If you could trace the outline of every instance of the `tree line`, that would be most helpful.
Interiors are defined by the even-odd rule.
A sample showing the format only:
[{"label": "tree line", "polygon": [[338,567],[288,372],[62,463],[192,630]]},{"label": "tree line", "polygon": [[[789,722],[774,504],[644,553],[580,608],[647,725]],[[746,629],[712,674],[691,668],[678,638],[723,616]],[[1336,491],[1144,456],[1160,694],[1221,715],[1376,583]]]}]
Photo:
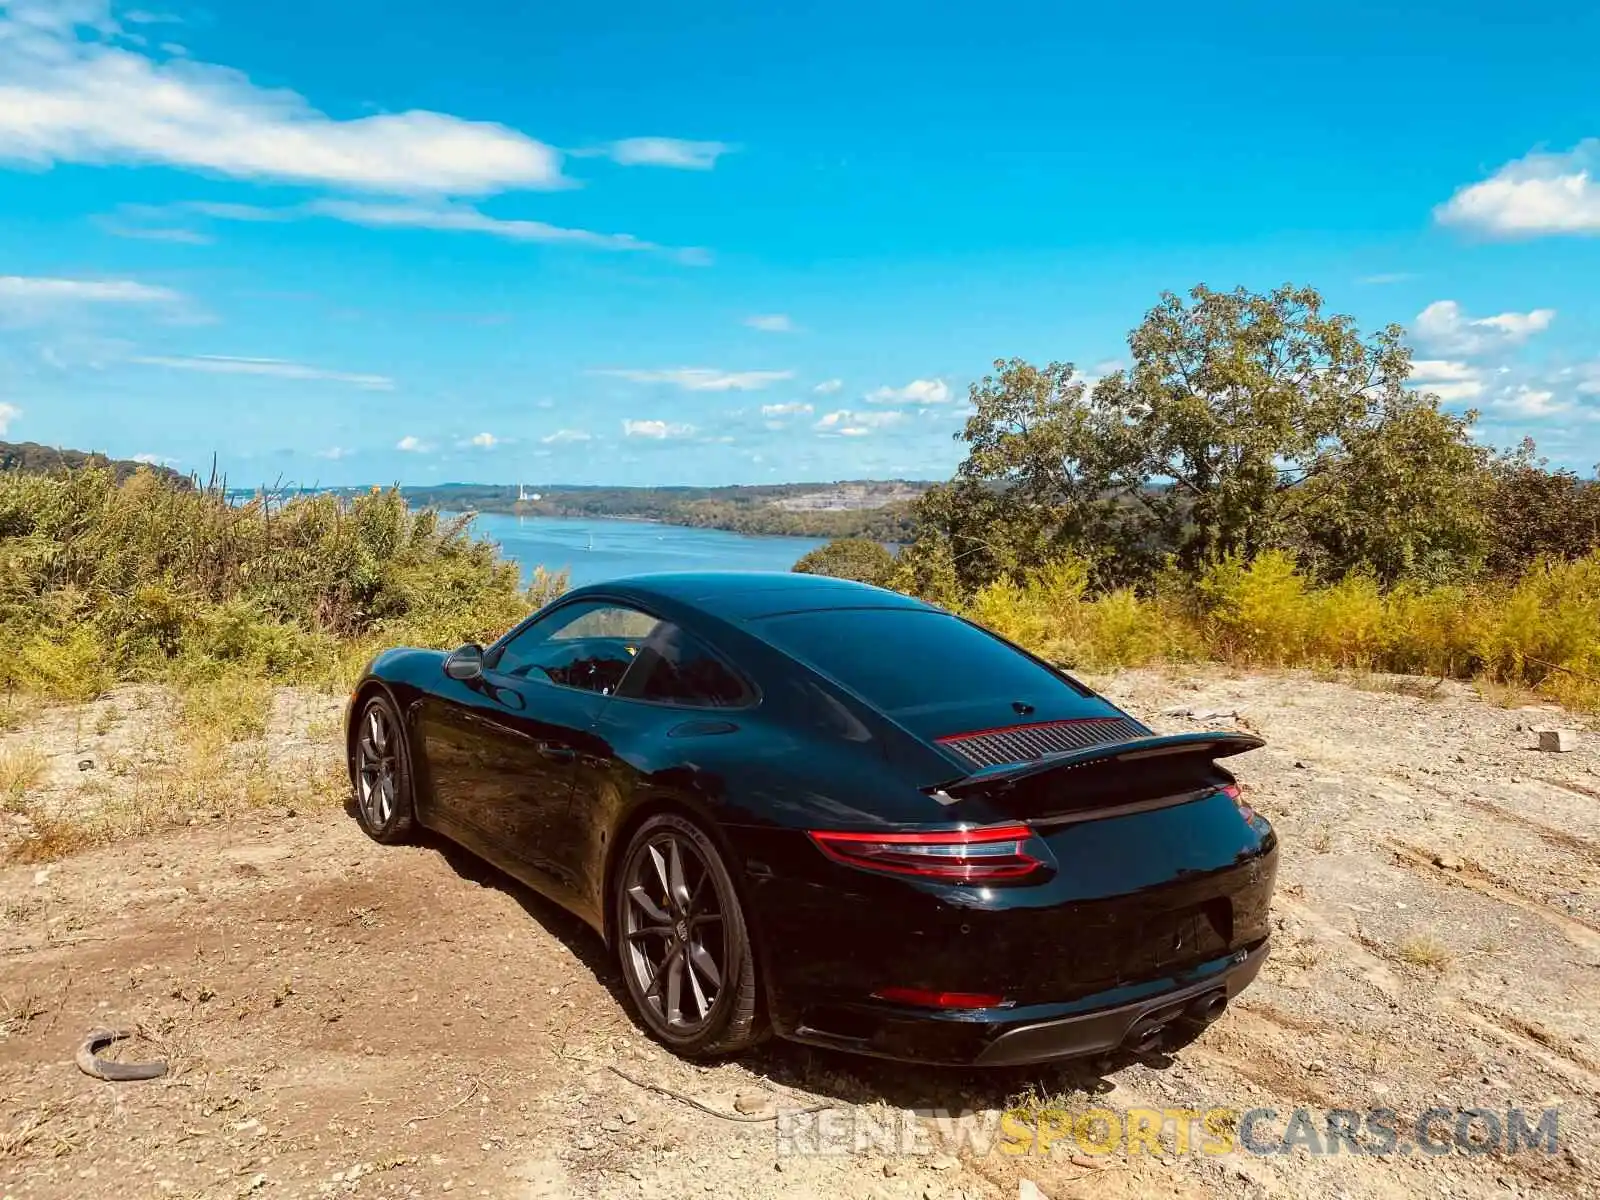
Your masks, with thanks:
[{"label": "tree line", "polygon": [[0,471],[12,471],[36,474],[49,474],[93,468],[109,469],[118,483],[124,482],[143,470],[151,471],[179,488],[192,487],[192,480],[171,468],[129,460],[113,460],[99,453],[57,448],[31,442],[18,443],[0,442]]},{"label": "tree line", "polygon": [[1517,575],[1541,559],[1576,559],[1600,549],[1600,484],[1542,460],[1532,440],[1499,451],[1474,436],[1478,412],[1451,413],[1433,393],[1408,386],[1413,354],[1396,324],[1364,336],[1350,316],[1329,313],[1316,289],[1289,285],[1264,293],[1198,286],[1183,297],[1167,292],[1128,338],[1130,365],[1089,385],[1070,362],[1001,361],[970,390],[972,413],[956,437],[967,451],[953,478],[925,493],[913,506],[914,536],[897,558],[865,544],[832,545],[807,557],[796,569],[847,575],[956,603],[998,580],[1022,582],[1049,563],[1086,563],[1092,589],[1149,591],[1173,576],[1193,579],[1221,560],[1251,561],[1266,551],[1284,552],[1316,584],[1363,575],[1386,587],[1409,582],[1430,586]]},{"label": "tree line", "polygon": [[410,502],[447,511],[473,510],[539,516],[650,520],[681,526],[726,530],[740,533],[838,539],[857,537],[892,543],[909,541],[914,531],[913,504],[898,500],[870,508],[794,509],[780,507],[777,502],[843,486],[858,486],[870,493],[902,494],[925,489],[928,484],[903,481],[849,481],[849,485],[809,483],[699,487],[529,487],[525,491],[538,494],[539,500],[519,499],[520,488],[503,485],[448,484],[430,488],[408,487],[401,490]]}]

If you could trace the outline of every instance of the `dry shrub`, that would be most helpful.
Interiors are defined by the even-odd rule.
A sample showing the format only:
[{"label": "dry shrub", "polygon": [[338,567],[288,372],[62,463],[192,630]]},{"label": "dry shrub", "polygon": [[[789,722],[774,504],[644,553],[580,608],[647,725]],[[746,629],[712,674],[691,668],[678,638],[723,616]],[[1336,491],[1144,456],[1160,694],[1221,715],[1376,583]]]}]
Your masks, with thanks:
[{"label": "dry shrub", "polygon": [[1248,561],[1234,557],[1215,563],[1191,583],[1169,580],[1151,597],[1123,590],[1091,595],[1086,565],[1070,560],[1033,573],[1022,584],[1004,578],[981,589],[961,611],[968,617],[1052,660],[1095,672],[1162,661],[1213,659],[1244,666],[1291,667],[1477,679],[1516,696],[1531,690],[1574,707],[1600,707],[1600,552],[1574,561],[1538,562],[1515,582],[1433,586],[1405,584],[1386,591],[1370,576],[1353,574],[1334,584],[1317,586],[1286,552],[1270,551]]}]

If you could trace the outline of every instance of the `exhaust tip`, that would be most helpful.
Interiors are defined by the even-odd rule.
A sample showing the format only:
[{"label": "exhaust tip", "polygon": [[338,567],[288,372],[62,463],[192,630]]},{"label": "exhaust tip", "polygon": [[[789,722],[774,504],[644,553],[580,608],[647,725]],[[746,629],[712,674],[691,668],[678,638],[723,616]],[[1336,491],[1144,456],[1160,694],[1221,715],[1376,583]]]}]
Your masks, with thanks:
[{"label": "exhaust tip", "polygon": [[1135,1023],[1129,1030],[1124,1039],[1122,1047],[1125,1051],[1136,1054],[1146,1053],[1154,1049],[1160,1044],[1166,1027],[1165,1023],[1147,1017]]},{"label": "exhaust tip", "polygon": [[1210,1024],[1222,1016],[1228,1006],[1228,997],[1225,990],[1219,989],[1194,998],[1185,1009],[1181,1020],[1192,1026],[1202,1027]]}]

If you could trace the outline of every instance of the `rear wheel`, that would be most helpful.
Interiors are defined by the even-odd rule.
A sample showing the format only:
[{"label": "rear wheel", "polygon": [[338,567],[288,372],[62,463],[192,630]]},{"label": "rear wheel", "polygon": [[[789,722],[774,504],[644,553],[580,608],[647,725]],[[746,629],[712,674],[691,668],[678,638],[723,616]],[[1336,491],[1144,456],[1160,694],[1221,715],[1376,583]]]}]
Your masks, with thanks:
[{"label": "rear wheel", "polygon": [[671,813],[649,818],[632,837],[613,885],[616,946],[627,990],[636,1015],[652,1035],[677,1052],[692,1058],[738,1054],[760,1041],[764,1032],[758,1011],[756,978],[750,940],[734,884],[714,844],[694,823]]},{"label": "rear wheel", "polygon": [[411,771],[403,729],[393,704],[385,695],[374,695],[361,709],[354,734],[355,748],[352,776],[358,821],[366,833],[382,844],[402,843],[411,837],[415,823]]}]

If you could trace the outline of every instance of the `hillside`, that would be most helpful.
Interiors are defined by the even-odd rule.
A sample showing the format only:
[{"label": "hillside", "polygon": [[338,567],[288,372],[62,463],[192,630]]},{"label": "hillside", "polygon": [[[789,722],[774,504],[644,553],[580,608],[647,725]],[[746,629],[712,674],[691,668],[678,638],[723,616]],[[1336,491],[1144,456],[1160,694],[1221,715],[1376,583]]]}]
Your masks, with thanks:
[{"label": "hillside", "polygon": [[192,486],[188,477],[168,467],[131,460],[113,460],[102,454],[69,449],[61,449],[30,442],[18,443],[0,442],[0,471],[17,471],[42,474],[67,469],[80,469],[86,467],[110,467],[120,482],[145,469],[165,477],[180,487]]},{"label": "hillside", "polygon": [[527,515],[652,520],[670,524],[757,534],[777,534],[822,538],[865,537],[888,542],[907,541],[912,535],[911,503],[932,485],[924,481],[872,480],[709,487],[621,487],[554,485],[488,485],[457,483],[401,489],[409,503],[452,511],[506,512]]}]

